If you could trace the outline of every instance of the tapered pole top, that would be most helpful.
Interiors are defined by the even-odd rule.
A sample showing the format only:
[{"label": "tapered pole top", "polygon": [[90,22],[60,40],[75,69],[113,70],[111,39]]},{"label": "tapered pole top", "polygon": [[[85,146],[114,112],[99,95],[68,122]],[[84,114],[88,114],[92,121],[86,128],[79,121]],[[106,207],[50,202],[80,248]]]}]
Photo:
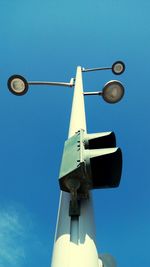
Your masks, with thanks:
[{"label": "tapered pole top", "polygon": [[84,99],[83,88],[82,73],[82,69],[79,65],[77,68],[75,83],[73,100],[72,107],[70,122],[69,133],[68,137],[70,137],[76,133],[79,129],[84,129],[86,132],[86,119],[85,114]]}]

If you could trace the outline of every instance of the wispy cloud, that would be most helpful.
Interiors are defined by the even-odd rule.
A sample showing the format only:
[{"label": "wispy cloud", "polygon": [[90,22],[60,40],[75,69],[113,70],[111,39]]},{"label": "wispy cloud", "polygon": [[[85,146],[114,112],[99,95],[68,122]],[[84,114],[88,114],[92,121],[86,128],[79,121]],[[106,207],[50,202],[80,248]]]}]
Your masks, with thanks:
[{"label": "wispy cloud", "polygon": [[36,246],[37,248],[41,247],[42,249],[42,244],[38,240],[38,238],[35,233],[33,229],[34,229],[34,224],[31,216],[26,212],[22,209],[14,208],[14,206],[8,208],[8,207],[4,209],[0,208],[0,267],[18,267],[25,266],[29,259],[29,249],[34,250]]},{"label": "wispy cloud", "polygon": [[10,208],[9,209],[0,211],[0,262],[1,266],[18,266],[25,257],[25,252],[23,246],[21,246],[21,244],[24,238],[25,233],[25,229],[23,225],[20,221],[17,213],[14,209]]}]

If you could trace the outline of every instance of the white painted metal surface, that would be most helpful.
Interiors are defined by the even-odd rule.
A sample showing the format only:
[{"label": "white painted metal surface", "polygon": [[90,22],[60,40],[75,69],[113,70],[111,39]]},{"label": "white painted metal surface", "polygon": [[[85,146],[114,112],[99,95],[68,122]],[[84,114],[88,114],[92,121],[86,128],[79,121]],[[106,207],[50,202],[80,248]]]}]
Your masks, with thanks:
[{"label": "white painted metal surface", "polygon": [[[55,239],[53,253],[52,262],[51,267],[102,267],[102,263],[100,259],[98,259],[98,253],[96,248],[95,239],[95,226],[93,216],[93,212],[92,199],[91,194],[89,200],[81,200],[81,214],[79,217],[71,218],[69,215],[69,208],[70,194],[65,192],[61,192],[60,199],[56,229]],[[84,104],[84,100],[82,80],[82,70],[80,66],[77,69],[73,100],[71,116],[70,123],[69,133],[68,137],[71,137],[76,132],[80,129],[84,129],[86,132],[86,124]]]}]

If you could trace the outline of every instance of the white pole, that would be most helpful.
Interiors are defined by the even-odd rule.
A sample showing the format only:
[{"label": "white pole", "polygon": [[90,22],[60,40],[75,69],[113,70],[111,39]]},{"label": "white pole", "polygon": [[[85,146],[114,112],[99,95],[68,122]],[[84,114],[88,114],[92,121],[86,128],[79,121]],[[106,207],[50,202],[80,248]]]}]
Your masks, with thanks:
[{"label": "white pole", "polygon": [[[56,229],[55,239],[53,252],[52,263],[51,267],[102,267],[102,262],[98,258],[98,253],[96,248],[95,239],[95,229],[94,225],[93,212],[92,200],[91,193],[88,200],[81,200],[80,209],[80,217],[70,217],[69,213],[70,193],[61,192],[60,199]],[[82,78],[82,70],[80,66],[77,69],[75,84],[73,100],[71,116],[70,123],[69,133],[68,138],[75,134],[78,130],[83,129],[86,131],[86,123],[84,103],[83,87]]]}]

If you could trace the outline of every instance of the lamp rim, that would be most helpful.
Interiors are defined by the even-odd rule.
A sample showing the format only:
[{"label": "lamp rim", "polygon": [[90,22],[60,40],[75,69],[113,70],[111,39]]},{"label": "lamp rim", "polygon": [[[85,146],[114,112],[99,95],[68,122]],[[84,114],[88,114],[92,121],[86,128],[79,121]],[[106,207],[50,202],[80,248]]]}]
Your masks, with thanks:
[{"label": "lamp rim", "polygon": [[[15,95],[21,96],[22,95],[26,94],[28,90],[28,83],[26,79],[22,76],[20,75],[15,75],[17,74],[10,76],[7,83],[9,91]],[[22,91],[18,92],[14,89],[12,87],[12,81],[16,79],[20,79],[24,84],[24,89]]]},{"label": "lamp rim", "polygon": [[[121,75],[125,70],[125,66],[124,62],[119,60],[119,61],[114,62],[112,66],[112,72],[116,75]],[[118,74],[115,70],[115,67],[117,64],[121,64],[122,66],[122,72],[121,70]]]}]

